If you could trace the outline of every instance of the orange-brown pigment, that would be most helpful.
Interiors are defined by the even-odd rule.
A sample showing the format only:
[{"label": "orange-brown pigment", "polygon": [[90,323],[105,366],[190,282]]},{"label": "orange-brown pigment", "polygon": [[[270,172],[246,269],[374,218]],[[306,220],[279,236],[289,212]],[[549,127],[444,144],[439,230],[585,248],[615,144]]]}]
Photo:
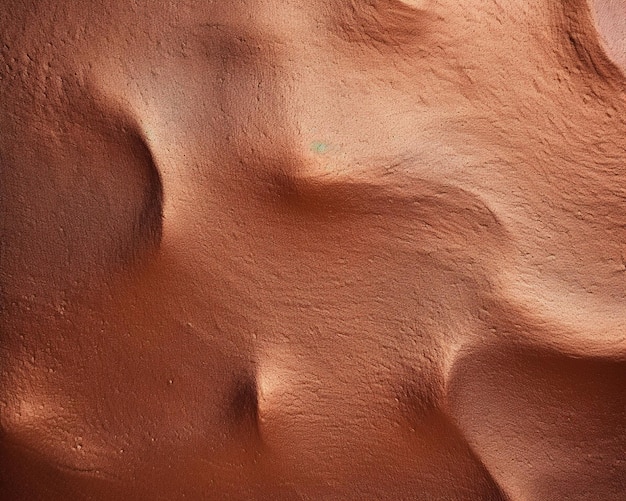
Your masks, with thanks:
[{"label": "orange-brown pigment", "polygon": [[626,109],[625,2],[570,0],[2,0],[0,15],[0,500],[588,500],[626,500]]}]

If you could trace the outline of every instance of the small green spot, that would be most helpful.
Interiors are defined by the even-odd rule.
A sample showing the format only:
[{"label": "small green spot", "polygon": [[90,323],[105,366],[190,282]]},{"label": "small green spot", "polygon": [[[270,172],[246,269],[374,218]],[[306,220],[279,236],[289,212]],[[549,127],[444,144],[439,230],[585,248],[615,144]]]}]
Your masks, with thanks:
[{"label": "small green spot", "polygon": [[311,144],[311,150],[316,153],[322,154],[326,152],[328,149],[328,145],[322,142],[316,141]]}]

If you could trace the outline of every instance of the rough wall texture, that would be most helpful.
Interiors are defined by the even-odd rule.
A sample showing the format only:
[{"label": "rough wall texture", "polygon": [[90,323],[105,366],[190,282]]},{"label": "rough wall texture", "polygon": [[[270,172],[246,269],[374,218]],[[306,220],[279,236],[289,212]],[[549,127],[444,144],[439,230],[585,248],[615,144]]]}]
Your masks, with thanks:
[{"label": "rough wall texture", "polygon": [[0,27],[0,499],[13,500],[205,499],[348,500],[625,500],[626,487],[626,109],[625,2],[601,0],[383,0],[1,0]]}]

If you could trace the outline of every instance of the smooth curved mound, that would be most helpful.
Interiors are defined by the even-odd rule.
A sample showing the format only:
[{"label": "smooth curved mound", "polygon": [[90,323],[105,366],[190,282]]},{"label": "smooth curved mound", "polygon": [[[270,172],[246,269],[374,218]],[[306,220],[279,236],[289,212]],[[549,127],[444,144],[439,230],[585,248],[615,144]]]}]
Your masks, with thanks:
[{"label": "smooth curved mound", "polygon": [[366,0],[94,1],[89,9],[68,0],[9,1],[0,14],[0,498],[8,500],[99,499],[468,500],[619,499],[626,487],[623,453],[626,442],[624,393],[626,269],[626,81],[621,70],[614,4],[598,2],[597,32],[590,6],[582,0],[438,1]]}]

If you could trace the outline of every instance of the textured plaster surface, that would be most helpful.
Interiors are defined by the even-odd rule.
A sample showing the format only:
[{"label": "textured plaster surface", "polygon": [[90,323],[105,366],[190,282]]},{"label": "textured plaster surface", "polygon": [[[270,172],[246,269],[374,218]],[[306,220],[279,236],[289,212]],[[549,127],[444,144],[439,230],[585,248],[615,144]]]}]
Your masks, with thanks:
[{"label": "textured plaster surface", "polygon": [[626,107],[625,2],[569,0],[178,0],[0,0],[0,500],[221,499],[225,500],[626,500]]}]

